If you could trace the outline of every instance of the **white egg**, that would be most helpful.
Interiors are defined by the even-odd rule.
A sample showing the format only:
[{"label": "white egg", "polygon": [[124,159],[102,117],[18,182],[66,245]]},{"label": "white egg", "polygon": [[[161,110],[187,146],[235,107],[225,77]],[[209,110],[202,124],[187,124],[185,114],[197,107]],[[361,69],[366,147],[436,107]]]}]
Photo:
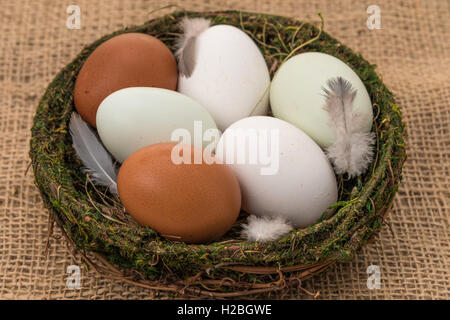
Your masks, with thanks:
[{"label": "white egg", "polygon": [[[96,117],[97,129],[102,142],[107,149],[119,162],[123,162],[132,153],[145,146],[152,144],[166,142],[180,142],[206,148],[211,142],[204,138],[204,133],[209,129],[218,131],[214,120],[202,106],[194,100],[175,91],[158,88],[142,87],[131,87],[116,91],[104,99],[100,105]],[[186,138],[178,138],[183,140],[172,140],[172,135],[178,128],[180,133],[185,133]]]},{"label": "white egg", "polygon": [[243,209],[252,214],[263,216],[282,216],[298,227],[304,227],[312,224],[318,220],[328,207],[337,201],[337,185],[335,176],[331,166],[326,156],[319,146],[307,135],[303,131],[284,121],[273,117],[261,116],[244,118],[234,123],[224,132],[217,145],[216,156],[231,167],[239,181],[242,192],[242,203]]},{"label": "white egg", "polygon": [[309,52],[296,55],[284,63],[277,72],[272,82],[270,92],[270,103],[274,116],[291,123],[301,129],[322,147],[329,147],[335,139],[335,133],[330,124],[330,116],[324,108],[325,100],[323,88],[327,88],[327,80],[340,76],[350,82],[353,88],[357,90],[353,105],[353,110],[362,114],[362,132],[370,132],[373,118],[372,104],[368,93],[362,81],[352,69],[342,61],[333,56],[317,52]]},{"label": "white egg", "polygon": [[220,130],[224,130],[232,123],[242,118],[252,115],[263,115],[268,113],[268,88],[270,84],[270,75],[264,58],[257,46],[249,36],[238,28],[227,25],[216,25],[205,30],[196,38],[195,59],[196,63],[192,75],[188,78],[180,74],[178,82],[178,91],[196,100],[206,108],[215,120]]}]

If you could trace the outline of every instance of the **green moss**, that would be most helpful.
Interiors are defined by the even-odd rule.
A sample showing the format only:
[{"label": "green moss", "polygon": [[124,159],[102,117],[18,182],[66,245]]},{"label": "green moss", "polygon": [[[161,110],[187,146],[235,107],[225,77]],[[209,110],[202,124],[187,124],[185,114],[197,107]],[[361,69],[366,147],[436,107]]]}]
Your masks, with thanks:
[{"label": "green moss", "polygon": [[228,277],[242,283],[264,283],[274,281],[274,276],[258,274],[248,274],[213,266],[222,265],[242,265],[279,268],[290,266],[348,259],[381,227],[383,215],[391,203],[401,178],[401,170],[406,157],[404,125],[401,121],[401,110],[395,103],[393,95],[385,86],[375,71],[376,67],[323,31],[318,39],[301,48],[298,52],[319,51],[333,55],[349,64],[366,85],[374,106],[374,114],[379,114],[374,120],[373,129],[377,134],[377,157],[364,176],[349,181],[339,177],[343,182],[338,203],[333,206],[335,213],[330,217],[323,216],[318,223],[308,228],[295,230],[279,241],[265,244],[253,243],[237,238],[239,227],[238,222],[223,240],[205,245],[190,245],[166,241],[150,228],[137,226],[123,210],[120,204],[108,205],[103,201],[106,190],[96,190],[81,172],[67,128],[70,116],[74,109],[72,94],[76,77],[84,61],[99,44],[118,34],[126,32],[141,32],[156,36],[163,41],[173,50],[179,29],[178,23],[184,15],[211,17],[214,24],[223,23],[237,26],[249,34],[255,41],[263,53],[272,74],[293,49],[318,35],[320,30],[313,25],[276,16],[228,11],[208,13],[176,12],[148,22],[140,26],[127,28],[105,36],[83,49],[75,59],[57,74],[40,101],[32,129],[30,156],[34,170],[35,180],[44,201],[55,219],[78,248],[84,252],[96,251],[117,267],[128,272],[137,271],[139,277],[170,284],[203,272],[210,279],[221,279]]}]

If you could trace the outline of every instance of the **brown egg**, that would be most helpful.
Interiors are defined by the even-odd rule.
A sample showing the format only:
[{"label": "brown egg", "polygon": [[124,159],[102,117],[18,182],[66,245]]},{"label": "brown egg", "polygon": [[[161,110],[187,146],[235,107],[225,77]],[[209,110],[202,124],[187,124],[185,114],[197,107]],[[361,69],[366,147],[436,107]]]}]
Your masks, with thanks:
[{"label": "brown egg", "polygon": [[155,37],[141,33],[129,33],[116,36],[103,43],[92,52],[82,67],[77,77],[74,90],[74,101],[76,109],[83,119],[93,126],[96,126],[96,112],[101,102],[110,94],[120,89],[131,87],[155,87],[176,90],[178,75],[177,66],[174,56],[166,45]]},{"label": "brown egg", "polygon": [[241,207],[241,196],[239,184],[231,169],[226,164],[194,164],[193,159],[195,147],[187,146],[191,151],[192,164],[174,164],[171,159],[171,152],[176,143],[161,143],[147,146],[137,151],[127,158],[121,167],[118,176],[118,190],[121,201],[129,214],[139,223],[150,227],[157,231],[163,236],[171,240],[193,243],[201,243],[216,240],[228,231],[237,218]]}]

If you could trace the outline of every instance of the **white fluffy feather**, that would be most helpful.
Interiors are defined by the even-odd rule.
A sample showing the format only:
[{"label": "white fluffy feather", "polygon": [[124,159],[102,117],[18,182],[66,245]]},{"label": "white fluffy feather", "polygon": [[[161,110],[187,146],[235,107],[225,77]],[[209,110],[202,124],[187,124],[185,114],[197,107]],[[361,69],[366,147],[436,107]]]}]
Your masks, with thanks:
[{"label": "white fluffy feather", "polygon": [[337,174],[347,173],[350,178],[361,175],[368,167],[373,158],[373,148],[375,135],[371,132],[362,132],[363,120],[360,113],[354,112],[353,107],[353,102],[357,92],[352,86],[350,82],[340,77],[327,80],[328,89],[322,88],[325,93],[326,102],[324,109],[330,114],[331,120],[331,125],[335,132],[336,136],[334,143],[326,149],[327,155],[333,164]]},{"label": "white fluffy feather", "polygon": [[178,60],[178,67],[181,74],[188,78],[192,75],[196,63],[195,60],[195,54],[196,46],[195,44],[197,36],[201,34],[205,30],[210,27],[211,23],[210,19],[198,18],[186,18],[181,21],[180,26],[183,31],[183,35],[177,41],[177,50],[175,54]]},{"label": "white fluffy feather", "polygon": [[102,145],[94,131],[89,126],[81,117],[78,113],[73,112],[71,116],[69,127],[73,142],[74,147],[77,155],[83,164],[83,172],[89,173],[92,179],[95,184],[108,187],[113,194],[117,195],[117,175],[114,163],[111,157]]},{"label": "white fluffy feather", "polygon": [[284,218],[280,217],[259,217],[254,215],[250,215],[247,220],[247,224],[243,224],[242,236],[250,241],[266,242],[273,241],[277,240],[287,233],[291,231],[293,228]]}]

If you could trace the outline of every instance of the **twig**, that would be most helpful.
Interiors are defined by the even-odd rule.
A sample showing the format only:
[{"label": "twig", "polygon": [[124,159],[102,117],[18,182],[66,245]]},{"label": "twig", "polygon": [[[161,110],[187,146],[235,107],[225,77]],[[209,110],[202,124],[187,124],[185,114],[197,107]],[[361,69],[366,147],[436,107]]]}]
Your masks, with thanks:
[{"label": "twig", "polygon": [[54,227],[54,220],[51,215],[51,212],[49,212],[48,215],[48,227],[47,225],[48,230],[46,239],[46,243],[44,251],[44,254],[47,258],[48,256],[48,250],[50,246],[50,238],[53,233]]}]

